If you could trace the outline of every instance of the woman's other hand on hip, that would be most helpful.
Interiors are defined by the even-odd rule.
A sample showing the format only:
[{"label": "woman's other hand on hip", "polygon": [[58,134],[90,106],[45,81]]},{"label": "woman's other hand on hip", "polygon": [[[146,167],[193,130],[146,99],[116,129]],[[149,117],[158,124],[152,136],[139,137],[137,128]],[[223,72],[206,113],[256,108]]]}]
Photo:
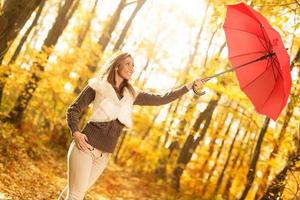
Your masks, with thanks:
[{"label": "woman's other hand on hip", "polygon": [[86,135],[78,131],[74,132],[73,136],[76,146],[81,150],[91,150],[94,148],[89,144],[87,143],[88,139]]}]

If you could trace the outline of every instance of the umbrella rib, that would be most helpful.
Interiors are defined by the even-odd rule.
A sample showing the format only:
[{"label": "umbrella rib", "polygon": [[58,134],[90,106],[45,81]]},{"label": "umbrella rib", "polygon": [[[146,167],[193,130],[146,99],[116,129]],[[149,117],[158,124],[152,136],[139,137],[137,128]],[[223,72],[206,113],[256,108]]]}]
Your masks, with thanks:
[{"label": "umbrella rib", "polygon": [[261,40],[265,41],[264,40],[264,38],[262,38],[256,34],[252,33],[248,31],[236,28],[225,26],[223,26],[223,28],[230,29],[234,30],[248,33],[253,35],[257,37],[260,42],[266,51],[269,50],[264,46],[265,45],[261,43],[263,42]]},{"label": "umbrella rib", "polygon": [[[277,60],[275,58],[271,58],[271,62],[275,65],[275,67],[278,72],[279,76],[281,76],[282,79],[284,80],[284,79],[280,71],[276,66],[274,63],[275,61],[278,65],[279,64]],[[284,90],[284,99],[286,96],[286,94]],[[273,66],[273,65],[272,64],[272,66]]]},{"label": "umbrella rib", "polygon": [[[280,64],[277,59],[274,58],[273,61],[277,63],[276,67],[277,65],[280,66]],[[280,72],[280,71],[279,72]],[[281,73],[280,73],[281,74]]]},{"label": "umbrella rib", "polygon": [[[274,80],[275,78],[276,80],[275,73],[273,65],[274,64],[273,59],[271,59],[271,63],[273,64],[271,66],[273,73]],[[277,72],[278,72],[278,71],[277,70]]]},{"label": "umbrella rib", "polygon": [[[268,51],[267,46],[264,46],[268,44],[264,44],[260,39],[261,38],[257,36],[258,39],[261,44],[265,50],[266,51]],[[263,41],[265,41],[264,39]]]},{"label": "umbrella rib", "polygon": [[274,86],[266,99],[261,107],[263,107],[266,103],[269,98],[273,92],[275,87]]},{"label": "umbrella rib", "polygon": [[249,53],[248,53],[236,55],[237,56],[231,56],[228,58],[234,58],[242,56],[249,55],[257,53],[265,53],[265,51],[257,51]]},{"label": "umbrella rib", "polygon": [[[243,86],[242,89],[245,89],[247,87],[259,78],[263,75],[266,70],[265,70],[261,73],[261,74],[254,79],[248,83],[246,84],[248,85]],[[267,59],[267,68],[266,69],[268,68],[269,63],[269,59]]]},{"label": "umbrella rib", "polygon": [[[277,59],[274,58],[272,58],[271,62],[272,61],[273,64],[272,66],[274,65],[279,74],[282,78],[284,77],[282,76],[281,71],[278,69],[277,65],[280,66],[280,64],[278,63]],[[275,63],[277,63],[275,64]],[[277,65],[276,64],[277,64]]]},{"label": "umbrella rib", "polygon": [[263,26],[261,23],[260,26],[264,39],[265,42],[266,40],[267,49],[269,50],[271,46],[269,39],[267,42],[267,40],[264,33]]},{"label": "umbrella rib", "polygon": [[[271,91],[268,95],[268,96],[264,102],[263,103],[258,109],[262,108],[265,104],[274,90],[274,86]],[[263,74],[266,70],[264,72],[260,74],[260,75],[250,82],[245,86],[241,89],[243,89],[248,86],[253,82],[263,75]],[[272,64],[268,61],[270,60],[268,58],[267,67],[268,69],[269,64]],[[272,63],[272,60],[271,61]],[[275,80],[276,82],[276,79]]]}]

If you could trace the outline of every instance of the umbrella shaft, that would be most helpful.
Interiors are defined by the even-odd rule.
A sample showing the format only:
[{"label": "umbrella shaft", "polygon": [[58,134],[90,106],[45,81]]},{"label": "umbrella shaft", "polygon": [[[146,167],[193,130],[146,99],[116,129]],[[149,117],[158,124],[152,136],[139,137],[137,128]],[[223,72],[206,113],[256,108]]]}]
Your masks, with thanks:
[{"label": "umbrella shaft", "polygon": [[248,62],[237,66],[232,68],[216,74],[205,78],[203,79],[202,80],[206,82],[211,79],[219,76],[224,74],[235,70],[242,67],[252,63],[257,62],[264,59],[268,59],[267,58],[272,56],[276,54],[273,52],[274,53],[270,53],[263,56],[254,60]]}]

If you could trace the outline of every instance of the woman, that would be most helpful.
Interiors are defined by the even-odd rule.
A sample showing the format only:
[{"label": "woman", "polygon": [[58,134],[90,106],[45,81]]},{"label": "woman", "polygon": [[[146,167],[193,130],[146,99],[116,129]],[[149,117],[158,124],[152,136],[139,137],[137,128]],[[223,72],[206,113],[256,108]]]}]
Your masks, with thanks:
[{"label": "woman", "polygon": [[[66,117],[68,126],[71,132],[73,139],[70,145],[67,158],[68,162],[68,183],[60,195],[58,199],[72,199],[76,200],[83,199],[86,191],[92,186],[103,171],[107,165],[109,159],[114,150],[121,132],[125,126],[129,128],[132,126],[131,115],[133,105],[162,105],[173,101],[180,97],[191,89],[196,93],[195,89],[202,87],[203,83],[199,78],[163,95],[153,94],[140,91],[136,92],[129,82],[134,70],[134,61],[131,55],[127,53],[119,53],[109,61],[107,70],[102,77],[96,77],[89,79],[88,83],[77,97],[68,108]],[[91,102],[93,102],[92,113],[87,123],[81,131],[78,129],[79,117],[83,110],[85,110]]]}]

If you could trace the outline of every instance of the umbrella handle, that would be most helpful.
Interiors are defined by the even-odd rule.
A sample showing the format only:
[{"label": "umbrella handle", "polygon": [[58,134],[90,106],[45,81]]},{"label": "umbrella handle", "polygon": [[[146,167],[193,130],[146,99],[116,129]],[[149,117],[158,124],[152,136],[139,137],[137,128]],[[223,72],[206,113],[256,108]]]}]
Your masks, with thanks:
[{"label": "umbrella handle", "polygon": [[[200,96],[204,95],[206,92],[204,91],[199,92],[195,90],[195,88],[193,84],[192,89],[195,95]],[[205,79],[201,79],[202,81]],[[206,82],[205,80],[204,82]]]},{"label": "umbrella handle", "polygon": [[198,96],[201,96],[205,94],[207,92],[204,91],[200,92],[200,93],[195,90],[194,87],[192,88],[194,93]]}]

